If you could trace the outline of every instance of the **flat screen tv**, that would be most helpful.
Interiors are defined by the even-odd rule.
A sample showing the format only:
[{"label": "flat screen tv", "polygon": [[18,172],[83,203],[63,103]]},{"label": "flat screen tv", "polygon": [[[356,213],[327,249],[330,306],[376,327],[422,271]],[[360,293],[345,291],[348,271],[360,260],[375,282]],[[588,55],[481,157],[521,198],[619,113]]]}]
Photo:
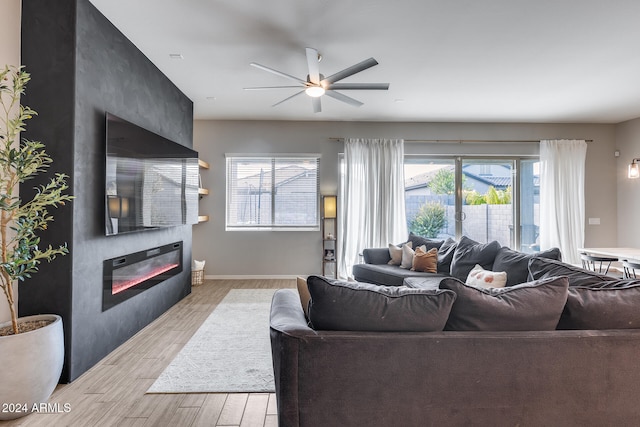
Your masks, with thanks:
[{"label": "flat screen tv", "polygon": [[193,150],[107,112],[106,120],[105,219],[105,232],[106,236],[198,223],[198,153]]}]

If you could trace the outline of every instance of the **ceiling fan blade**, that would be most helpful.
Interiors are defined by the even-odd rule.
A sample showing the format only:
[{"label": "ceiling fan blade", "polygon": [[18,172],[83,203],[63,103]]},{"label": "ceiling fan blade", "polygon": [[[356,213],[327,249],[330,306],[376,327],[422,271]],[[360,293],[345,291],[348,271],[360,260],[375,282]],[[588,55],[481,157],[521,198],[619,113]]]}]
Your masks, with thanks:
[{"label": "ceiling fan blade", "polygon": [[322,84],[328,83],[326,84],[334,83],[338,81],[377,65],[378,63],[374,58],[370,58],[359,63],[349,67],[330,76],[321,81]]},{"label": "ceiling fan blade", "polygon": [[311,97],[313,108],[314,113],[318,113],[321,112],[321,98],[319,97],[313,97],[312,99]]},{"label": "ceiling fan blade", "polygon": [[292,88],[296,88],[305,87],[303,86],[297,85],[299,86],[279,86],[259,87],[246,87],[242,89],[245,90],[264,90],[273,89]]},{"label": "ceiling fan blade", "polygon": [[305,92],[302,90],[272,105],[272,107],[274,107],[281,104],[286,101],[291,99]]},{"label": "ceiling fan blade", "polygon": [[316,49],[310,48],[306,48],[306,55],[309,73],[309,81],[314,84],[318,84],[320,80],[318,53]]},{"label": "ceiling fan blade", "polygon": [[335,99],[346,103],[356,107],[359,107],[363,105],[363,103],[355,99],[335,91],[326,91],[325,94],[326,95]]},{"label": "ceiling fan blade", "polygon": [[325,90],[389,90],[389,83],[335,83],[329,85]]},{"label": "ceiling fan blade", "polygon": [[259,69],[284,77],[288,79],[293,80],[304,85],[306,85],[307,82],[291,75],[287,74],[263,65],[252,62],[250,65]]}]

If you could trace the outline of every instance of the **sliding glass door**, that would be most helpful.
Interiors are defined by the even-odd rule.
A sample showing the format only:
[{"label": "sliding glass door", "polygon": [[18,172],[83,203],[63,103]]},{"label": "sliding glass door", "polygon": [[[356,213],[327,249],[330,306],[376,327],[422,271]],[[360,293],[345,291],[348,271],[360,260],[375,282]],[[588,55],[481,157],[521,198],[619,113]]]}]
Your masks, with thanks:
[{"label": "sliding glass door", "polygon": [[455,161],[451,159],[405,159],[405,205],[408,229],[415,234],[432,238],[444,239],[456,236],[456,210]]},{"label": "sliding glass door", "polygon": [[539,172],[540,164],[539,159],[524,159],[519,162],[518,184],[520,204],[519,202],[520,250],[524,252],[534,252],[539,251],[539,193]]},{"label": "sliding glass door", "polygon": [[487,242],[497,240],[502,246],[514,247],[514,213],[512,176],[514,169],[514,160],[470,159],[461,159],[462,196],[460,221],[462,234],[479,242]]},{"label": "sliding glass door", "polygon": [[415,157],[405,159],[405,196],[408,228],[415,233],[429,237],[443,239],[449,237],[458,238],[463,235],[480,242],[498,241],[501,245],[528,252],[538,250],[538,158],[527,158]]}]

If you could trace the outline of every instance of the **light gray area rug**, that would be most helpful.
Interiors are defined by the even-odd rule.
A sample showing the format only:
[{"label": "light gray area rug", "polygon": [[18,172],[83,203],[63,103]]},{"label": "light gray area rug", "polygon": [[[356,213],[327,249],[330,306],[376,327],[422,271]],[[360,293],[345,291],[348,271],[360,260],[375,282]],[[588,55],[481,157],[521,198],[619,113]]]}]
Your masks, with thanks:
[{"label": "light gray area rug", "polygon": [[275,392],[269,333],[269,316],[271,300],[276,289],[232,289],[225,297],[149,389],[146,393],[200,393]]}]

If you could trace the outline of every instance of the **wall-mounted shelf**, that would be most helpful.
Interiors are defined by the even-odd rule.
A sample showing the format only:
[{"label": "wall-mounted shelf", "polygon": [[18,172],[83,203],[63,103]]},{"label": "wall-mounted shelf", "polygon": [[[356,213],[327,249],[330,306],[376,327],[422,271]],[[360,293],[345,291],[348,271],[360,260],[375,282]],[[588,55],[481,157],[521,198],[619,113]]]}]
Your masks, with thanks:
[{"label": "wall-mounted shelf", "polygon": [[[200,187],[198,189],[199,198],[202,199],[203,196],[208,195],[209,195],[209,189],[203,188],[202,189],[202,184],[201,179],[199,179],[199,183]],[[200,169],[209,169],[210,167],[209,163],[200,159],[198,159],[198,164]],[[209,215],[199,215],[198,218],[198,223],[210,221],[209,220]]]}]

